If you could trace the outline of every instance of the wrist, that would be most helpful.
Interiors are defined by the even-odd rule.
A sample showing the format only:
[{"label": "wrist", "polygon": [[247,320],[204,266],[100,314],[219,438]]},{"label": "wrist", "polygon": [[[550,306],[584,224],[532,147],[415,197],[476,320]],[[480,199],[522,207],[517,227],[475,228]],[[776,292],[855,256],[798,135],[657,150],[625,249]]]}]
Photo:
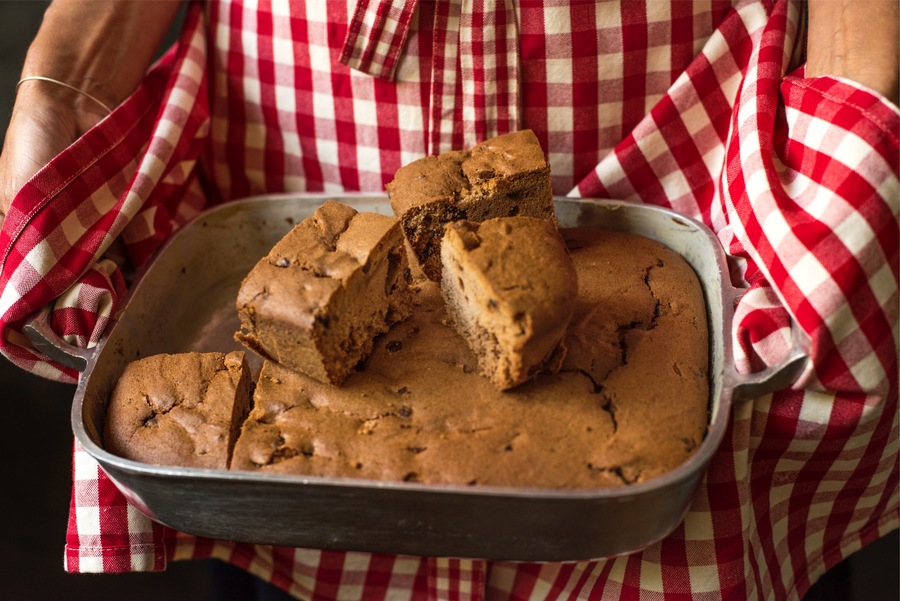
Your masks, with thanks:
[{"label": "wrist", "polygon": [[52,84],[44,82],[28,82],[38,84],[43,88],[38,90],[36,85],[31,88],[23,84],[20,89],[10,119],[10,126],[7,133],[16,132],[20,128],[36,132],[43,131],[48,136],[73,141],[104,117],[103,116],[79,111],[72,106],[76,103],[65,93],[60,93],[51,89]]},{"label": "wrist", "polygon": [[[40,91],[34,90],[32,96],[40,94],[39,99],[44,99],[58,104],[62,108],[70,108],[75,114],[97,115],[102,118],[112,113],[113,109],[91,94],[66,83],[52,78],[41,76],[25,76],[16,84],[16,91],[17,97],[22,84],[44,86],[45,89]],[[98,108],[102,113],[97,114]],[[26,93],[26,97],[30,94]]]},{"label": "wrist", "polygon": [[44,120],[52,120],[56,126],[63,126],[66,133],[71,135],[72,139],[81,135],[109,114],[109,111],[79,92],[48,81],[38,80],[21,81],[17,88],[17,94],[12,117],[26,115]]}]

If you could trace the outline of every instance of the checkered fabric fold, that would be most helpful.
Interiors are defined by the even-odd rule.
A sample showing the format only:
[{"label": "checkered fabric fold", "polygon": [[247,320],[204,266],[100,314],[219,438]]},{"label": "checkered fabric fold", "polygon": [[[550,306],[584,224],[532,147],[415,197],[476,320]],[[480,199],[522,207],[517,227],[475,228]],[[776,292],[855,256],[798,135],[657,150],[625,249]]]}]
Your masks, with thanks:
[{"label": "checkered fabric fold", "polygon": [[393,79],[397,61],[401,55],[412,18],[419,2],[415,0],[400,3],[381,1],[360,0],[357,4],[349,26],[340,59],[341,63],[372,76]]},{"label": "checkered fabric fold", "polygon": [[76,377],[33,351],[19,332],[22,322],[51,302],[55,325],[73,344],[89,346],[99,338],[122,292],[121,275],[102,255],[115,237],[125,241],[133,263],[140,264],[171,231],[206,204],[264,192],[381,190],[403,163],[522,127],[534,129],[550,160],[556,194],[609,197],[669,207],[710,225],[730,256],[733,281],[748,288],[737,308],[733,333],[737,366],[746,373],[776,363],[789,347],[793,325],[809,337],[812,366],[791,389],[734,406],[731,424],[682,524],[661,543],[624,557],[567,563],[514,563],[283,548],[201,539],[154,524],[129,504],[86,452],[76,445],[66,568],[82,572],[161,570],[172,560],[217,557],[234,563],[303,599],[798,599],[827,568],[900,524],[898,484],[898,336],[900,109],[858,84],[830,77],[806,78],[802,69],[803,4],[787,0],[591,3],[458,0],[413,3],[364,0],[355,3],[220,0],[191,10],[179,44],[155,67],[136,94],[54,161],[20,192],[0,235],[2,254],[1,352],[26,369],[60,380]]}]

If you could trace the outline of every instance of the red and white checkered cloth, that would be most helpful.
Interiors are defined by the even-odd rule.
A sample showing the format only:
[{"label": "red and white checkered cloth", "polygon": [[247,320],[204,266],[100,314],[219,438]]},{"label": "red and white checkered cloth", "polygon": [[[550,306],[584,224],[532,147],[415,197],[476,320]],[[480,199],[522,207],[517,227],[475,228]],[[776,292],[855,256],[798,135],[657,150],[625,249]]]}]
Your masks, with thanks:
[{"label": "red and white checkered cloth", "polygon": [[125,242],[135,265],[204,204],[263,192],[380,190],[403,163],[525,126],[535,130],[551,162],[556,193],[617,198],[671,207],[711,225],[732,257],[733,278],[751,287],[738,306],[734,334],[738,366],[747,372],[775,362],[786,349],[792,321],[810,336],[813,367],[794,388],[736,406],[731,426],[683,524],[658,545],[625,557],[577,563],[509,563],[280,548],[199,539],[158,526],[130,507],[90,457],[77,447],[66,566],[69,571],[113,572],[163,569],[170,560],[213,556],[231,561],[302,598],[419,599],[796,599],[830,566],[898,525],[898,314],[900,111],[883,98],[849,81],[802,75],[803,5],[791,0],[589,3],[494,0],[412,1],[362,0],[356,3],[223,0],[190,10],[180,43],[153,69],[139,91],[36,176],[18,195],[0,234],[0,351],[34,373],[70,382],[78,376],[33,352],[19,331],[24,319],[51,303],[54,327],[75,345],[94,345],[122,294],[122,277],[103,253],[116,236]]}]

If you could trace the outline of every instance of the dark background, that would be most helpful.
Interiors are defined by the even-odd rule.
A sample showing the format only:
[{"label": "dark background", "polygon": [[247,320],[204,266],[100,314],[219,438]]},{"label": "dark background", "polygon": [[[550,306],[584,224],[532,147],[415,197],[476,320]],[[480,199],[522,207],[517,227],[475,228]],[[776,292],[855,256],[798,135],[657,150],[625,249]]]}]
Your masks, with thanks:
[{"label": "dark background", "polygon": [[[71,458],[72,434],[69,421],[69,410],[75,387],[51,382],[26,374],[0,356],[0,394],[6,414],[6,426],[0,440],[0,455],[6,459],[4,492],[0,494],[0,516],[6,516],[0,539],[0,599],[22,601],[69,600],[180,601],[208,599],[210,594],[209,565],[204,561],[171,563],[165,572],[152,574],[84,575],[66,574],[63,569],[63,555],[71,486]],[[803,601],[900,601],[900,539],[895,531],[834,568]],[[42,0],[22,1],[0,0],[0,138],[6,129],[27,46],[37,30],[48,2]]]}]

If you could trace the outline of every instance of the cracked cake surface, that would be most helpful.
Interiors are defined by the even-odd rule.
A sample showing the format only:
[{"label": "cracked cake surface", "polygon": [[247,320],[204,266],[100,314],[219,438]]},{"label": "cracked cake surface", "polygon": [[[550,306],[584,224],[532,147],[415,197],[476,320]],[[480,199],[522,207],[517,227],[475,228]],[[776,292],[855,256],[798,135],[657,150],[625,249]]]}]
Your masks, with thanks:
[{"label": "cracked cake surface", "polygon": [[350,375],[339,389],[269,362],[264,364],[256,389],[254,406],[235,447],[232,469],[332,477],[352,477],[398,481],[553,488],[589,488],[629,485],[669,471],[687,459],[704,438],[708,417],[708,356],[706,314],[699,281],[683,259],[656,242],[629,234],[589,229],[562,230],[578,276],[578,295],[565,342],[569,350],[558,374],[543,374],[505,393],[477,374],[477,361],[465,342],[450,325],[438,285],[426,281],[414,288],[413,315],[378,338],[362,370]]},{"label": "cracked cake surface", "polygon": [[537,137],[531,130],[523,130],[491,138],[466,151],[453,151],[416,160],[398,169],[393,180],[386,187],[394,213],[399,217],[406,238],[422,271],[433,281],[439,281],[441,271],[440,248],[445,223],[464,219],[479,222],[490,218],[523,215],[547,219],[556,223],[549,167]]},{"label": "cracked cake surface", "polygon": [[501,390],[512,388],[528,380],[541,371],[555,371],[565,352],[560,343],[571,318],[577,291],[577,274],[564,242],[555,225],[547,220],[523,216],[490,219],[480,223],[458,221],[447,225],[441,251],[443,268],[441,286],[448,312],[457,331],[468,343],[478,361],[479,372]]},{"label": "cracked cake surface", "polygon": [[154,355],[128,363],[110,397],[104,427],[104,447],[109,451],[126,458],[152,464],[224,469],[228,467],[233,446],[242,423],[250,410],[253,380],[243,352],[236,351],[227,354],[214,352]]},{"label": "cracked cake surface", "polygon": [[399,225],[395,217],[359,211],[330,199],[312,215],[290,230],[251,271],[242,282],[236,303],[242,327],[234,338],[258,354],[324,382],[339,385],[371,350],[374,339],[410,313],[409,265]]}]

